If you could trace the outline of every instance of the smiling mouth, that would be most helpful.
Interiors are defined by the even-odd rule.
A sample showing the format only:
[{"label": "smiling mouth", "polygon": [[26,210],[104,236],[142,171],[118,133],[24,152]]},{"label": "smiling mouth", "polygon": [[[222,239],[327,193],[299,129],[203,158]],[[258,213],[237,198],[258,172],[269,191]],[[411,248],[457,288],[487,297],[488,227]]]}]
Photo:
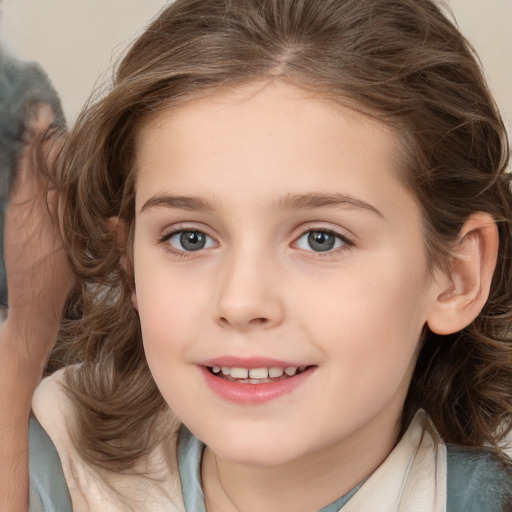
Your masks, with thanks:
[{"label": "smiling mouth", "polygon": [[275,382],[289,379],[302,373],[313,366],[287,367],[249,368],[218,366],[207,367],[207,370],[213,375],[226,381],[249,384],[262,384]]}]

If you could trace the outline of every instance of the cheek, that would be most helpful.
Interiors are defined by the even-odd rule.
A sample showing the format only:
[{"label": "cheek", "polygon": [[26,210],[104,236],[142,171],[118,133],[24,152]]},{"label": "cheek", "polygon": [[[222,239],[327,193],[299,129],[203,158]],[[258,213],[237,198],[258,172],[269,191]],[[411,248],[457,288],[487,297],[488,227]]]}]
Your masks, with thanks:
[{"label": "cheek", "polygon": [[[400,265],[374,266],[363,264],[342,270],[337,274],[332,273],[321,280],[310,280],[294,293],[295,298],[295,307],[300,308],[304,311],[300,316],[317,328],[344,335],[348,338],[359,337],[358,333],[377,333],[378,337],[400,332],[405,334],[418,331],[418,325],[425,323],[425,308],[427,296],[426,279],[422,278],[423,273],[421,269],[411,271],[412,276],[407,275],[400,269]],[[376,341],[371,337],[367,337],[368,344]]]},{"label": "cheek", "polygon": [[204,318],[206,314],[205,309],[208,303],[204,287],[195,281],[192,282],[185,272],[171,272],[165,262],[160,265],[154,261],[150,264],[142,265],[140,261],[135,266],[136,297],[144,345],[148,360],[155,360],[185,351],[187,347],[187,340],[197,338],[201,324],[200,319]]},{"label": "cheek", "polygon": [[318,288],[311,282],[302,308],[302,319],[301,329],[307,332],[324,354],[326,361],[333,366],[340,388],[357,390],[358,395],[369,397],[373,393],[387,395],[399,386],[410,372],[415,360],[419,342],[425,321],[425,309],[427,294],[427,281],[423,267],[416,264],[407,274],[403,271],[405,263],[402,259],[393,258],[394,264],[387,264],[381,255],[380,264],[372,265],[367,261],[359,267],[354,266],[330,281],[326,281]]},{"label": "cheek", "polygon": [[186,357],[189,347],[186,341],[194,337],[197,325],[190,310],[191,298],[185,296],[174,287],[170,287],[164,279],[145,281],[150,284],[146,287],[140,283],[137,294],[143,343],[146,359],[155,382],[167,403],[174,408],[182,399],[195,401],[197,398],[184,391],[183,384],[188,378],[183,372],[183,361]]},{"label": "cheek", "polygon": [[[137,296],[138,308],[144,344],[148,349],[159,350],[171,347],[176,347],[176,341],[180,338],[184,331],[193,328],[193,322],[189,321],[192,315],[190,310],[191,298],[185,296],[174,288],[167,287],[161,282],[156,281],[154,285],[150,285],[148,290],[141,286],[137,290]],[[172,336],[173,344],[169,343]]]}]

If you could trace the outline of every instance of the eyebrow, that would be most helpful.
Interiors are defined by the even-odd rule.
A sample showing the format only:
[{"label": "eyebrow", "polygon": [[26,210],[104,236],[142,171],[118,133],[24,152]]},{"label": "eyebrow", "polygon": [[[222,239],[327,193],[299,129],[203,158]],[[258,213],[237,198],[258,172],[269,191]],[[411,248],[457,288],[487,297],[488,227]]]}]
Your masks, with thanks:
[{"label": "eyebrow", "polygon": [[386,217],[377,208],[366,202],[348,195],[336,193],[307,193],[305,194],[287,194],[280,199],[276,204],[278,209],[311,209],[327,207],[336,207],[352,209],[363,209],[371,212],[384,219]]},{"label": "eyebrow", "polygon": [[[285,195],[273,204],[275,208],[281,210],[289,210],[312,209],[331,207],[335,207],[351,209],[363,209],[373,213],[384,219],[385,217],[377,208],[366,202],[348,195],[335,193],[316,193],[294,194],[290,193]],[[191,211],[197,211],[210,212],[216,209],[212,202],[196,196],[183,196],[163,194],[153,196],[146,201],[141,209],[141,213],[152,208],[162,208],[179,209]]]},{"label": "eyebrow", "polygon": [[212,211],[215,209],[212,203],[199,197],[193,196],[158,195],[153,196],[145,202],[140,211],[143,212],[149,209],[156,208],[164,208],[179,209],[193,211]]}]

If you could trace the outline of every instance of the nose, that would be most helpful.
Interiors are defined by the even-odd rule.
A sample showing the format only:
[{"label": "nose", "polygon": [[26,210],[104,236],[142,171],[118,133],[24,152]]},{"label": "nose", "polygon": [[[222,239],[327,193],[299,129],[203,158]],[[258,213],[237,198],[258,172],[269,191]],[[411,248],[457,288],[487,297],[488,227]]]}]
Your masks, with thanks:
[{"label": "nose", "polygon": [[284,307],[279,269],[266,258],[253,254],[248,257],[239,256],[230,259],[219,276],[220,281],[215,315],[217,323],[223,327],[241,331],[248,331],[256,329],[268,329],[280,325],[284,317]]}]

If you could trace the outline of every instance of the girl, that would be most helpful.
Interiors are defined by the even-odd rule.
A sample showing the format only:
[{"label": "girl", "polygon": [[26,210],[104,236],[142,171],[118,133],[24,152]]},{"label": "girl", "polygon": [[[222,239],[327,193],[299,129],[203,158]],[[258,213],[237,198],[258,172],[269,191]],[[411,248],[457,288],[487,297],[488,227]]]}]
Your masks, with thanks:
[{"label": "girl", "polygon": [[492,511],[512,509],[510,461],[501,446],[511,426],[512,349],[510,344],[512,204],[506,167],[509,155],[504,127],[469,45],[431,0],[176,0],[148,28],[120,63],[111,91],[82,114],[59,155],[55,166],[61,195],[59,214],[63,244],[81,285],[71,296],[50,367],[66,366],[41,383],[35,393],[30,431],[30,510],[269,511]]}]

